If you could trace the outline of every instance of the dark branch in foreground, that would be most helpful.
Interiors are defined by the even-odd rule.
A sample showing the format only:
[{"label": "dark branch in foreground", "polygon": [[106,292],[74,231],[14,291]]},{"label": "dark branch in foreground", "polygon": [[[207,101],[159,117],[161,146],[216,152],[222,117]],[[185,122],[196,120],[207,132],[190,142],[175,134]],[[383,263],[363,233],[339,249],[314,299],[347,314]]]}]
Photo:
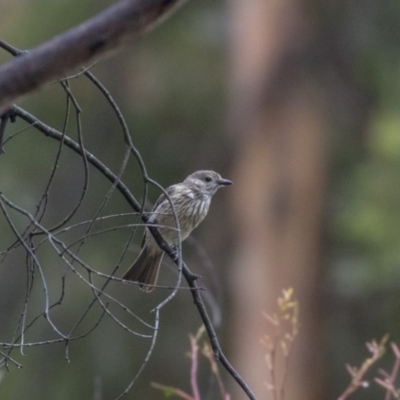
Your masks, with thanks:
[{"label": "dark branch in foreground", "polygon": [[99,14],[66,32],[54,38],[27,52],[21,52],[18,56],[0,67],[0,113],[22,96],[35,90],[48,83],[55,81],[72,69],[80,66],[112,50],[116,50],[124,44],[135,40],[152,29],[186,0],[121,0]]},{"label": "dark branch in foreground", "polygon": [[[257,399],[246,383],[230,363],[224,354],[220,346],[217,335],[211,321],[201,295],[199,288],[196,283],[198,276],[192,273],[184,262],[177,257],[176,251],[169,246],[164,240],[158,231],[156,227],[149,226],[149,229],[154,237],[160,248],[164,250],[177,266],[182,265],[182,272],[190,288],[194,303],[197,308],[208,334],[215,358],[220,361],[229,374],[233,377],[247,395],[249,399],[254,400]],[[113,183],[120,192],[131,207],[140,214],[144,223],[148,223],[148,217],[143,214],[141,205],[131,193],[124,183],[122,183],[116,175],[91,153],[84,149],[76,142],[64,134],[52,128],[40,121],[36,117],[17,106],[13,106],[10,110],[15,113],[14,115],[22,119],[32,125],[38,130],[47,136],[60,141],[62,140],[65,145],[78,154],[86,157],[89,163],[102,173],[109,181]]]},{"label": "dark branch in foreground", "polygon": [[3,142],[4,134],[8,121],[15,122],[15,116],[14,116],[12,111],[9,110],[0,115],[0,156],[3,152]]}]

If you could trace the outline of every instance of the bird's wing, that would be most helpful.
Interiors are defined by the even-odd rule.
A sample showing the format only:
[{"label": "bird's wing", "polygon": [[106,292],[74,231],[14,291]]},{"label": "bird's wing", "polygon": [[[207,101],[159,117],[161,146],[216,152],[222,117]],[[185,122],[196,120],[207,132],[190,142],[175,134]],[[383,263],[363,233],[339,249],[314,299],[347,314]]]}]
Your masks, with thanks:
[{"label": "bird's wing", "polygon": [[[155,204],[152,209],[152,213],[153,212],[157,209],[159,205],[165,201],[169,202],[168,201],[168,200],[164,193],[162,193],[157,200]],[[176,189],[179,185],[180,184],[176,184],[170,186],[166,189],[165,190],[169,197],[170,196],[171,196]]]},{"label": "bird's wing", "polygon": [[[162,193],[159,197],[154,205],[150,214],[156,211],[156,210],[164,201],[168,202],[168,198],[166,197],[164,193]],[[176,185],[172,185],[165,189],[166,193],[170,196],[172,195],[176,188],[177,188],[178,184],[174,184]],[[141,247],[143,248],[145,240],[146,234],[148,234],[146,229],[144,233],[143,238],[141,243]],[[156,224],[157,222],[157,217],[155,217],[151,222]]]}]

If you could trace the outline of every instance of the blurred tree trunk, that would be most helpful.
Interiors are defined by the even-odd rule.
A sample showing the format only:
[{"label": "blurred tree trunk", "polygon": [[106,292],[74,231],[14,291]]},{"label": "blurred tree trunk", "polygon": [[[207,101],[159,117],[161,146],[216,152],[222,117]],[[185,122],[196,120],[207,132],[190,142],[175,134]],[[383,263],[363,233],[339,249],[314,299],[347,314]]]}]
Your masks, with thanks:
[{"label": "blurred tree trunk", "polygon": [[[232,344],[237,359],[233,361],[260,399],[273,398],[264,383],[268,380],[264,349],[259,341],[270,329],[262,315],[262,310],[272,314],[277,306],[277,298],[284,288],[293,287],[300,304],[301,330],[292,355],[285,398],[291,400],[312,400],[328,398],[323,390],[324,384],[322,357],[322,329],[319,311],[319,269],[321,265],[321,230],[327,170],[327,159],[325,141],[329,126],[328,115],[319,86],[308,68],[307,54],[314,36],[301,1],[289,0],[269,1],[261,0],[230,0],[232,31],[232,80],[230,130],[235,147],[233,200],[236,249],[232,274],[234,321]],[[243,394],[233,393],[233,398],[242,399]]]}]

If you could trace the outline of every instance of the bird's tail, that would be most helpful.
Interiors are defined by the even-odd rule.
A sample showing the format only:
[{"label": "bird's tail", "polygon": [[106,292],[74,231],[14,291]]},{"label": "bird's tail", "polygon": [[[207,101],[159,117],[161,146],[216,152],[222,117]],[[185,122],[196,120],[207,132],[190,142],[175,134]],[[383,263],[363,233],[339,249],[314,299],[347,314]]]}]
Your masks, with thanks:
[{"label": "bird's tail", "polygon": [[133,264],[125,273],[121,279],[128,280],[138,282],[140,287],[143,291],[150,292],[155,288],[147,285],[155,285],[157,281],[160,267],[164,252],[158,252],[154,254],[149,254],[147,247],[145,245],[137,258]]}]

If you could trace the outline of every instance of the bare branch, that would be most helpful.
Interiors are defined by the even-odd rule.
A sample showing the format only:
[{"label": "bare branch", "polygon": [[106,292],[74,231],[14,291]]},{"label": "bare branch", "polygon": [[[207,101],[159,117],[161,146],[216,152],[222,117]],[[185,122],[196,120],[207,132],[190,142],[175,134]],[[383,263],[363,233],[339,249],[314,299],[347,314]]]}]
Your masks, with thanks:
[{"label": "bare branch", "polygon": [[81,66],[106,53],[117,49],[127,42],[135,40],[152,29],[173,12],[179,6],[186,0],[121,0],[99,14],[66,32],[57,36],[28,52],[20,52],[17,57],[3,65],[0,69],[0,113],[9,107],[11,103],[23,96],[61,77],[72,69]]},{"label": "bare branch", "polygon": [[[173,249],[168,246],[158,231],[156,226],[148,226],[157,243],[168,255],[178,267],[182,264],[182,273],[188,283],[195,305],[206,328],[214,355],[221,363],[228,372],[242,388],[247,395],[249,399],[254,400],[255,396],[250,389],[247,384],[239,374],[233,367],[222,351],[218,338],[209,316],[200,292],[197,282],[198,276],[192,273],[185,263],[176,254]],[[89,163],[99,170],[102,174],[110,180],[116,187],[135,211],[141,213],[141,218],[144,223],[148,223],[148,217],[142,213],[142,207],[132,195],[128,188],[122,183],[116,175],[112,172],[99,160],[92,154],[86,150],[81,148],[77,143],[65,135],[41,122],[35,117],[15,105],[12,109],[18,117],[35,126],[35,128],[52,138],[58,140],[63,140],[65,145],[80,155],[85,154]]]},{"label": "bare branch", "polygon": [[[6,47],[0,42],[1,47],[19,56],[0,69],[0,107],[6,104],[14,114],[47,136],[55,139],[81,156],[85,162],[90,164],[103,174],[112,184],[111,192],[116,188],[144,222],[148,224],[148,217],[142,212],[146,193],[142,204],[138,202],[126,186],[120,179],[128,158],[125,158],[119,174],[114,173],[96,157],[85,149],[80,135],[79,144],[65,134],[65,129],[61,132],[48,126],[18,106],[9,107],[12,100],[58,77],[69,69],[80,64],[72,64],[69,59],[67,65],[53,58],[58,51],[73,51],[65,45],[82,46],[72,41],[78,38],[87,46],[94,42],[88,42],[89,34],[94,29],[96,41],[104,40],[99,48],[91,49],[91,55],[87,47],[81,48],[72,59],[82,63],[112,47],[109,41],[118,45],[128,38],[136,38],[150,28],[165,13],[175,6],[182,4],[184,0],[135,0],[122,0],[98,16],[76,28],[29,52],[21,52],[15,48]],[[227,371],[239,384],[250,399],[256,398],[245,382],[229,362],[222,351],[215,331],[197,285],[198,276],[192,273],[182,260],[180,247],[178,253],[165,242],[155,226],[147,225],[158,244],[176,264],[188,283],[193,299],[208,334],[215,358],[220,361]],[[90,268],[51,233],[39,224],[32,215],[20,210],[40,232],[45,234],[56,252],[61,256],[68,267],[73,272],[93,290],[93,301],[82,315],[82,320],[94,303],[99,304],[105,313],[124,329],[134,334],[107,310],[107,305],[101,301],[100,296],[105,296],[124,310],[129,311],[126,307],[104,292],[105,287],[112,278],[115,272],[106,276],[107,281],[101,289],[94,286],[91,279],[92,272],[102,277],[104,275]],[[88,71],[83,72],[102,92],[118,117],[128,149],[135,157],[142,171],[146,192],[148,184],[153,184],[163,191],[162,187],[148,177],[143,161],[132,143],[126,124],[117,106],[101,83]],[[157,336],[159,315],[160,310],[174,294],[171,294],[168,298],[159,304],[155,310],[155,321],[150,348],[140,369],[131,382],[118,398],[122,397],[128,392],[147,363],[154,348]],[[25,68],[27,76],[19,76],[17,80],[8,86],[3,80],[4,69],[11,74],[15,73],[6,67],[15,61],[21,73]],[[107,37],[108,27],[102,25],[109,16],[108,12],[123,19],[122,27],[113,27],[110,33],[122,35]],[[51,67],[49,72],[33,64],[42,61],[47,50],[50,58],[43,64]],[[73,263],[78,263],[89,273],[89,279],[85,278],[73,268]],[[127,28],[126,23],[128,16],[137,18],[136,24],[129,20],[133,27]],[[62,335],[59,341],[70,341],[75,328],[66,336]],[[35,255],[26,244],[26,251],[35,261]],[[26,239],[15,230],[20,242],[24,244]],[[69,90],[66,90],[70,101],[74,104],[74,99]],[[84,237],[88,237],[93,224],[91,223]],[[97,24],[103,27],[105,32],[99,33]],[[101,216],[97,212],[93,222]],[[16,90],[15,82],[19,84],[20,89]],[[2,96],[4,89],[10,90]],[[7,96],[7,103],[1,102]],[[26,60],[33,63],[25,65]],[[68,58],[68,55],[56,57]],[[36,261],[37,269],[41,266]],[[76,327],[81,323],[79,318]],[[174,291],[179,287],[179,281]],[[54,46],[61,46],[56,50]],[[9,77],[7,82],[13,79]],[[134,11],[128,7],[133,7]],[[83,35],[84,39],[78,35]],[[20,60],[25,60],[23,64]],[[114,19],[110,22],[115,23]]]}]

